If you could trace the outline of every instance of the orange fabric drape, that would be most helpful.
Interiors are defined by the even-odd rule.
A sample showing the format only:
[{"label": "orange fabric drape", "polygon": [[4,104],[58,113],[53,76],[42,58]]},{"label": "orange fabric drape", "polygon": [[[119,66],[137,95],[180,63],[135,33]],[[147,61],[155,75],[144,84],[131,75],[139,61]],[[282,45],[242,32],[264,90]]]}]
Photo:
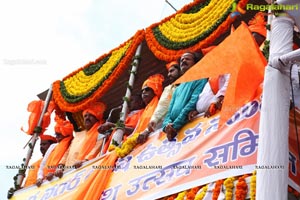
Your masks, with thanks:
[{"label": "orange fabric drape", "polygon": [[[139,119],[140,119],[142,114],[144,111],[144,109],[141,109],[139,110],[133,114],[129,116],[127,116],[125,122],[125,126],[128,127],[135,128],[137,124]],[[106,143],[105,144],[103,151],[104,153],[107,152],[108,149],[114,134],[115,130],[113,130],[113,131],[110,135]],[[126,136],[124,134],[124,140],[126,140]]]},{"label": "orange fabric drape", "polygon": [[[29,115],[28,122],[28,129],[26,132],[21,126],[21,130],[26,133],[30,135],[31,135],[34,133],[34,129],[38,124],[39,119],[43,109],[45,102],[41,100],[34,100],[29,103],[27,107],[27,111],[32,113]],[[55,107],[55,103],[52,101],[50,101],[48,105],[48,107],[45,113],[44,114],[42,124],[42,131],[41,135],[44,132],[49,125],[51,120],[50,116],[53,111]]]},{"label": "orange fabric drape", "polygon": [[150,121],[151,117],[154,112],[159,100],[159,98],[158,96],[154,96],[150,103],[147,105],[139,120],[138,124],[135,130],[135,132],[141,132],[145,130],[147,128]]},{"label": "orange fabric drape", "polygon": [[51,153],[48,158],[46,162],[46,164],[43,170],[44,178],[48,173],[53,172],[51,173],[55,172],[56,168],[58,165],[64,154],[67,150],[68,149],[71,142],[73,138],[73,136],[69,136],[65,138],[60,142],[57,145]]},{"label": "orange fabric drape", "polygon": [[253,98],[259,85],[263,82],[265,66],[267,65],[267,61],[258,47],[246,24],[243,23],[221,43],[205,56],[182,76],[176,80],[174,84],[197,80],[203,78],[212,77],[224,74],[230,74],[230,79],[224,100],[219,123],[220,127],[225,122],[244,104]]},{"label": "orange fabric drape", "polygon": [[[80,189],[76,192],[75,197],[76,200],[91,200],[98,199],[102,196],[101,195],[107,184],[112,172],[112,170],[95,170]],[[156,95],[151,101],[145,108],[143,113],[135,130],[135,132],[139,132],[144,131],[147,127],[151,117],[158,103],[159,98]],[[109,154],[106,154],[102,162],[98,164],[100,165],[105,166],[114,166],[116,161],[118,157],[115,151],[114,151]]]},{"label": "orange fabric drape", "polygon": [[84,141],[83,141],[81,149],[79,155],[77,156],[77,160],[84,160],[87,155],[89,154],[96,144],[98,136],[98,132],[97,129],[101,124],[101,122],[96,122],[91,129],[86,132],[86,135]]},{"label": "orange fabric drape", "polygon": [[25,182],[24,187],[27,187],[32,185],[36,183],[37,179],[37,174],[40,167],[40,164],[43,158],[41,158],[35,162],[30,166],[33,167],[29,169],[26,181]]},{"label": "orange fabric drape", "polygon": [[[106,187],[109,181],[113,168],[111,167],[111,169],[101,170],[95,170],[82,185],[78,189],[74,196],[74,200],[91,200],[100,199],[102,193]],[[112,152],[108,154],[106,154],[98,164],[99,165],[104,166],[114,166],[116,161],[118,157],[115,151]]]},{"label": "orange fabric drape", "polygon": [[212,91],[214,94],[218,94],[217,93],[219,90],[219,76],[214,77],[209,78],[209,80],[208,80]]},{"label": "orange fabric drape", "polygon": [[126,127],[130,127],[135,128],[141,116],[144,111],[144,109],[140,109],[142,110],[135,111],[137,112],[131,115],[126,117],[125,124]]}]

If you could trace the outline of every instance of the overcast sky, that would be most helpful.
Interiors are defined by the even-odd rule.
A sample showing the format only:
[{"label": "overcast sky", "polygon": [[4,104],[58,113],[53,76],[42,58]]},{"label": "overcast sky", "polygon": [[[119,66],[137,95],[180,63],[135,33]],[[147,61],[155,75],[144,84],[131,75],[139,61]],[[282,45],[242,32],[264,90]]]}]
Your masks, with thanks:
[{"label": "overcast sky", "polygon": [[[27,149],[22,148],[31,137],[19,130],[23,126],[26,130],[28,117],[27,104],[33,100],[37,100],[37,94],[47,89],[52,82],[62,78],[91,61],[117,47],[135,34],[137,30],[145,28],[154,23],[175,12],[164,0],[154,0],[150,1],[132,0],[125,1],[115,0],[106,1],[102,0],[69,0],[63,1],[53,0],[49,1],[17,0],[1,1],[0,6],[0,83],[1,100],[0,109],[1,114],[0,171],[0,199],[6,199],[8,189],[13,186],[13,177],[18,170],[7,169],[6,166],[19,166],[26,155]],[[168,0],[175,8],[179,9],[193,0]],[[37,148],[31,161],[36,160],[41,154]],[[48,130],[45,134],[53,134],[52,130]]]}]

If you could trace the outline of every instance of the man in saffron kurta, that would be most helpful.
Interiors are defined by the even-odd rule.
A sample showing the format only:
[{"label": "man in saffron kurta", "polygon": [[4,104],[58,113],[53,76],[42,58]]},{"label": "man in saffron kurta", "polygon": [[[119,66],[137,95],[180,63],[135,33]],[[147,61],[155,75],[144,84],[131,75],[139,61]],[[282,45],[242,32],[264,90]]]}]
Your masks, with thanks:
[{"label": "man in saffron kurta", "polygon": [[27,186],[33,185],[36,183],[37,179],[37,174],[40,167],[40,164],[46,152],[50,146],[52,144],[57,142],[56,138],[50,135],[40,135],[40,150],[42,154],[43,157],[38,160],[32,164],[28,172],[26,180],[24,184],[24,187],[29,187]]},{"label": "man in saffron kurta", "polygon": [[69,147],[70,144],[73,138],[73,126],[69,121],[60,119],[56,122],[55,129],[56,138],[58,142],[57,144],[52,144],[47,151],[41,163],[40,168],[38,172],[38,178],[36,184],[38,187],[42,184],[43,180],[43,179],[47,179],[48,181],[52,180],[55,171],[58,166],[61,159]]},{"label": "man in saffron kurta", "polygon": [[[196,81],[188,82],[183,83],[176,87],[171,100],[169,108],[164,120],[163,125],[163,130],[167,135],[169,141],[173,140],[176,136],[178,131],[188,122],[188,113],[196,108],[196,103],[199,95],[202,91],[208,79],[201,79]],[[184,73],[203,57],[203,55],[197,56],[199,55],[191,52],[186,52],[181,56],[180,60],[180,64],[181,72],[184,77]]]},{"label": "man in saffron kurta", "polygon": [[102,139],[98,139],[98,133],[97,129],[103,122],[103,114],[105,110],[106,106],[103,102],[95,102],[90,106],[83,111],[83,115],[85,127],[85,130],[75,133],[75,136],[71,144],[69,149],[63,157],[60,162],[61,167],[56,170],[55,175],[59,177],[62,177],[64,169],[70,169],[79,167],[86,161],[96,157],[100,150],[102,143]]}]

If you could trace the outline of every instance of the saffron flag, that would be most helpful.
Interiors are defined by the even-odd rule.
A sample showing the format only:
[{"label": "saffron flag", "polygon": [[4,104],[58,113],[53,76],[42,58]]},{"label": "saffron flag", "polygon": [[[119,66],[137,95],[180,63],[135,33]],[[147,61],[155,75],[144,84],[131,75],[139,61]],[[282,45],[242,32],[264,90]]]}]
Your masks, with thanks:
[{"label": "saffron flag", "polygon": [[251,34],[246,24],[242,23],[234,32],[229,35],[226,39],[207,54],[181,77],[175,82],[175,84],[197,80],[202,78],[213,77],[224,74],[230,74],[229,84],[226,92],[220,118],[220,126],[226,122],[239,108],[247,102],[255,97],[256,91],[261,83],[263,82],[264,74],[264,69],[267,63],[267,62]]}]

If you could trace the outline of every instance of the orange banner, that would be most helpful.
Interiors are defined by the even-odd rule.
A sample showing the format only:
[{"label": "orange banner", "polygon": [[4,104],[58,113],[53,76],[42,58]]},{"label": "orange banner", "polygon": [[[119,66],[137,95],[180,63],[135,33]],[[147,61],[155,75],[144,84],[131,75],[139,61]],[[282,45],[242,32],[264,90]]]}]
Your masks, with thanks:
[{"label": "orange banner", "polygon": [[[114,170],[109,180],[105,181],[108,185],[102,194],[101,199],[153,199],[162,197],[188,189],[197,186],[202,185],[232,176],[237,176],[243,174],[251,173],[255,170],[259,170],[268,167],[268,170],[278,170],[283,166],[256,166],[257,150],[259,138],[258,131],[261,103],[259,98],[246,104],[231,117],[223,126],[218,129],[218,124],[220,116],[216,115],[208,119],[201,117],[187,124],[180,132],[175,141],[168,142],[163,132],[158,131],[153,134],[145,144],[138,147],[130,154],[124,158],[118,159],[115,166],[107,166],[103,165],[106,156],[101,158],[96,159],[80,169],[71,171],[62,178],[48,183],[44,183],[40,188],[32,187],[18,191],[12,199],[28,199],[32,200],[37,199],[74,199],[75,192],[86,184],[90,175],[98,170]],[[300,165],[298,156],[295,130],[293,127],[294,119],[291,114],[290,123],[290,178],[289,183],[292,187],[300,192]],[[298,110],[296,120],[300,122],[300,113]]]}]

